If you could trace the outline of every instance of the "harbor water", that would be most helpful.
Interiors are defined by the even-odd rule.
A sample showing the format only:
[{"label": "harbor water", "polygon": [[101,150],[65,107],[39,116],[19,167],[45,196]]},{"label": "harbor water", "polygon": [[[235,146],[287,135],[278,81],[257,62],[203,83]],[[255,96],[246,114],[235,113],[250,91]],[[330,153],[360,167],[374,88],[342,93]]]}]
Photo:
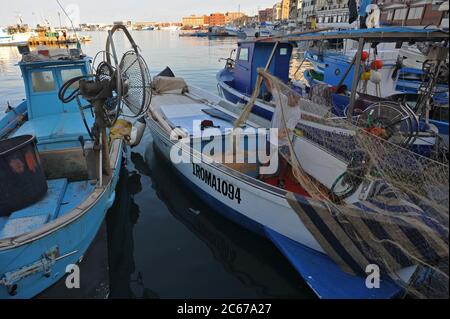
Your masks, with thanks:
[{"label": "harbor water", "polygon": [[[108,214],[106,222],[106,261],[95,263],[87,271],[102,273],[107,280],[106,296],[114,298],[315,298],[313,293],[283,256],[269,241],[246,230],[222,217],[210,207],[201,202],[178,178],[172,169],[153,148],[151,134],[147,131],[141,144],[130,151],[118,185],[115,204]],[[209,40],[205,38],[179,37],[177,32],[160,31],[133,32],[133,36],[149,66],[153,77],[168,65],[177,76],[185,78],[187,82],[217,94],[216,72],[225,64],[218,58],[226,58],[236,46],[236,38]],[[4,111],[8,103],[14,107],[24,97],[23,84],[17,64],[21,57],[16,48],[4,47],[0,49],[0,112]],[[92,32],[92,41],[82,46],[85,54],[92,56],[104,48],[107,32]],[[56,295],[63,298],[70,293],[61,287]],[[88,254],[84,262],[88,263],[93,254]],[[90,275],[81,273],[81,282]],[[82,297],[98,297],[92,293]],[[100,284],[93,292],[101,290]],[[122,51],[128,48],[117,48]]]}]

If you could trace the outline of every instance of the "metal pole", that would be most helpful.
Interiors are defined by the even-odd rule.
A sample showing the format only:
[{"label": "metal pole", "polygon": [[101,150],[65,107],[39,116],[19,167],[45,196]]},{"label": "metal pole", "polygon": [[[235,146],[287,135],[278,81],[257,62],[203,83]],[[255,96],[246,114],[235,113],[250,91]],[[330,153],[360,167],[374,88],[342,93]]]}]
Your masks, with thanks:
[{"label": "metal pole", "polygon": [[[252,95],[249,101],[244,108],[241,115],[236,121],[234,127],[235,129],[244,123],[245,123],[248,117],[249,116],[258,96],[260,91],[260,87],[262,84],[263,80],[262,76],[258,73],[256,84]],[[274,46],[270,56],[268,60],[264,70],[267,72],[271,64],[279,44],[278,40]]]},{"label": "metal pole", "polygon": [[352,88],[349,107],[347,113],[347,117],[349,121],[351,121],[353,116],[354,105],[356,97],[358,83],[361,76],[360,73],[360,69],[362,56],[362,52],[364,47],[364,40],[365,39],[361,38],[359,40],[357,53],[356,54],[355,67],[352,84]]},{"label": "metal pole", "polygon": [[347,68],[344,74],[341,78],[339,82],[336,86],[338,88],[343,84],[346,78],[354,64],[355,64],[357,55],[357,53],[353,58],[350,64]]}]

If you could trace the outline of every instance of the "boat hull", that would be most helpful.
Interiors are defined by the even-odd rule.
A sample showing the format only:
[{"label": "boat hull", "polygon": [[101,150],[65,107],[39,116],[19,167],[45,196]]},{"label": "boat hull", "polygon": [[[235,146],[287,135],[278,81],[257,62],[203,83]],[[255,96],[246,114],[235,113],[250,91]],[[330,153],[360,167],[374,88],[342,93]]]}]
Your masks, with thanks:
[{"label": "boat hull", "polygon": [[[123,149],[121,141],[116,141],[112,153],[113,176],[107,185],[101,188],[97,188],[80,206],[68,214],[44,226],[45,229],[36,231],[41,233],[26,234],[15,239],[9,244],[0,241],[0,282],[15,274],[19,274],[20,279],[13,282],[14,286],[0,285],[0,299],[12,298],[17,299],[25,299],[32,298],[51,286],[66,275],[67,266],[79,263],[94,239],[104,219],[106,212],[113,204],[115,197],[115,188],[117,183],[122,162]],[[28,275],[20,273],[22,268],[34,265],[43,268]],[[44,254],[56,254],[57,260],[46,259]],[[83,285],[83,274],[80,273],[80,284]],[[84,209],[80,213],[80,207]]]},{"label": "boat hull", "polygon": [[[161,126],[149,117],[146,122],[153,136],[154,147],[173,167],[175,171],[185,185],[191,189],[197,196],[223,216],[244,227],[272,241],[287,258],[315,293],[321,298],[377,298],[391,298],[400,293],[401,289],[389,280],[384,281],[383,289],[378,290],[367,289],[364,278],[350,275],[343,272],[324,252],[322,248],[300,219],[287,200],[285,191],[271,186],[258,185],[259,181],[230,172],[220,164],[202,162],[196,163],[173,163],[170,158],[171,149],[175,144]],[[240,189],[240,202],[228,198],[222,193],[213,188],[195,172],[200,170],[213,176],[218,180],[223,181],[228,185],[233,185],[235,189]],[[309,201],[305,198],[301,204],[310,209],[325,209],[320,204]],[[315,272],[332,273],[333,279],[329,282],[322,276],[318,278],[310,276]],[[348,290],[341,288],[348,286]]]}]

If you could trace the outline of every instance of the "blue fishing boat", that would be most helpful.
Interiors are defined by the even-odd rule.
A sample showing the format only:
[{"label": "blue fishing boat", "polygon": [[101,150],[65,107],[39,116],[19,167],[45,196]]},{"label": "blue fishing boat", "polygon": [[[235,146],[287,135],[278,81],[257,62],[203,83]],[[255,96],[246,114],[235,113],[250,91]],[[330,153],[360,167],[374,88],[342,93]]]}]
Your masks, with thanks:
[{"label": "blue fishing boat", "polygon": [[[258,78],[257,69],[267,66],[267,70],[285,83],[304,96],[310,95],[310,88],[290,79],[289,67],[294,46],[299,42],[306,41],[317,41],[343,39],[354,40],[362,39],[370,44],[375,37],[381,42],[397,42],[402,39],[385,37],[386,34],[397,35],[402,34],[406,39],[411,38],[418,42],[423,41],[440,42],[443,38],[443,33],[438,30],[420,30],[408,28],[384,28],[382,29],[356,30],[352,33],[347,31],[320,31],[266,40],[244,41],[239,42],[235,60],[231,58],[227,59],[226,67],[217,73],[217,77],[219,94],[229,101],[236,104],[247,104],[250,100]],[[346,87],[346,92],[329,92],[329,100],[326,99],[326,94],[322,94],[325,103],[329,103],[332,112],[338,117],[346,117],[350,104],[357,105],[356,111],[370,112],[370,106],[383,101],[389,101],[402,102],[407,110],[400,117],[410,117],[414,124],[414,133],[417,137],[413,142],[415,150],[425,155],[429,155],[436,144],[435,131],[439,131],[439,140],[448,148],[448,120],[445,116],[447,107],[436,104],[428,114],[424,114],[424,110],[418,107],[419,94],[406,93],[395,90],[395,84],[390,73],[386,71],[382,79],[382,96],[374,96],[370,90],[361,91],[356,95],[357,90],[349,90],[355,78],[355,69],[353,60],[334,69],[329,65],[317,63],[317,67],[314,71],[316,78],[313,84],[327,84],[316,79],[333,76],[335,86]],[[268,120],[272,119],[273,109],[270,95],[263,84],[252,109],[252,113]],[[428,82],[422,82],[422,90],[426,86]],[[310,51],[306,56],[305,60],[312,55]],[[358,116],[357,112],[353,111],[351,115]],[[359,74],[356,79],[360,85]],[[374,90],[378,87],[372,83]],[[330,59],[335,58],[330,53]],[[306,78],[311,73],[305,73]],[[370,89],[370,81],[367,81]]]},{"label": "blue fishing boat", "polygon": [[[379,70],[383,79],[382,86],[381,97],[387,97],[392,95],[401,93],[418,94],[420,88],[428,75],[424,70],[410,67],[405,67],[398,61],[399,51],[394,49],[385,51],[379,50],[376,57],[371,50],[370,57],[373,59],[379,58],[383,63],[383,67]],[[346,54],[338,52],[320,52],[307,50],[305,53],[305,59],[311,63],[313,68],[304,71],[304,76],[310,87],[320,83],[324,83],[333,86],[339,83],[342,75],[352,62],[354,51],[350,51]],[[434,101],[440,104],[448,104],[448,85],[442,82],[437,84],[437,89],[434,95]],[[343,85],[344,83],[350,91],[352,88],[352,76],[347,76],[344,80]],[[368,82],[367,94],[376,95],[376,87]]]},{"label": "blue fishing boat", "polygon": [[[122,103],[133,109],[144,105],[149,102],[144,90],[131,101],[128,93],[134,90],[131,82],[126,83],[122,80],[138,73],[136,67],[133,72],[124,71],[135,58],[143,66],[141,56],[127,52],[120,64],[114,54],[115,61],[102,61],[94,69],[92,59],[84,56],[79,49],[31,52],[24,50],[22,60],[19,64],[24,82],[26,99],[16,107],[10,107],[0,120],[0,298],[32,298],[62,278],[70,268],[80,262],[98,232],[107,211],[113,203],[124,152],[131,133],[127,123],[119,119]],[[112,37],[115,31],[120,29],[129,35],[124,26],[117,26],[110,32],[107,51],[111,53]]]}]

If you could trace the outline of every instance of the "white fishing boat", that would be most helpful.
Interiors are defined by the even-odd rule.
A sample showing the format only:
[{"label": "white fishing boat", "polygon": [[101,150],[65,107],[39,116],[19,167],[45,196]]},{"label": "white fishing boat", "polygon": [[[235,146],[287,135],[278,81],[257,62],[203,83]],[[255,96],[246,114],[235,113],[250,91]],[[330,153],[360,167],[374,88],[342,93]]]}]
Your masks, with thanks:
[{"label": "white fishing boat", "polygon": [[23,33],[9,34],[7,30],[3,28],[0,28],[0,46],[12,46],[23,45],[27,44],[27,43],[29,39],[32,35],[32,33]]},{"label": "white fishing boat", "polygon": [[228,25],[224,27],[226,32],[231,36],[238,36],[239,30],[237,27],[230,25]]},{"label": "white fishing boat", "polygon": [[[354,158],[342,155],[352,134],[345,126],[341,127],[343,139],[325,142],[327,137],[315,137],[298,126],[291,143],[293,157],[284,157],[290,164],[274,178],[261,176],[261,162],[252,159],[261,159],[261,149],[266,147],[268,122],[252,115],[239,126],[246,134],[237,134],[232,130],[242,118],[236,112],[236,106],[221,98],[185,83],[183,79],[159,76],[154,81],[154,94],[146,121],[153,135],[155,147],[174,168],[183,182],[208,204],[229,219],[268,238],[275,244],[320,298],[391,298],[398,295],[422,269],[418,264],[399,252],[389,252],[387,259],[394,259],[394,268],[389,262],[382,264],[391,270],[390,275],[384,275],[379,289],[370,289],[365,282],[365,270],[373,262],[372,256],[359,245],[354,235],[346,232],[341,221],[335,220],[334,216],[358,214],[362,216],[360,228],[356,230],[364,242],[372,248],[378,245],[366,237],[367,232],[381,240],[385,239],[382,234],[369,231],[369,221],[383,228],[381,220],[371,220],[371,213],[380,210],[382,214],[388,214],[390,209],[404,207],[397,212],[408,214],[413,210],[421,219],[427,214],[418,205],[404,201],[406,196],[393,199],[389,202],[382,193],[394,189],[385,180],[364,174],[356,185],[345,178],[354,167]],[[325,125],[320,123],[324,118],[312,113],[302,112],[302,121],[312,122],[311,127]],[[429,236],[441,242],[431,230],[422,237],[428,242]],[[432,250],[438,255],[448,255],[448,246],[442,251]],[[295,173],[295,168],[301,169],[302,180]],[[279,186],[280,176],[285,179],[285,186]],[[340,198],[340,204],[335,204],[331,198]],[[413,226],[408,222],[404,227],[413,230]],[[300,165],[295,167],[294,156]],[[400,254],[407,259],[401,261]],[[227,149],[226,145],[235,147]],[[413,246],[418,243],[408,243]]]}]

